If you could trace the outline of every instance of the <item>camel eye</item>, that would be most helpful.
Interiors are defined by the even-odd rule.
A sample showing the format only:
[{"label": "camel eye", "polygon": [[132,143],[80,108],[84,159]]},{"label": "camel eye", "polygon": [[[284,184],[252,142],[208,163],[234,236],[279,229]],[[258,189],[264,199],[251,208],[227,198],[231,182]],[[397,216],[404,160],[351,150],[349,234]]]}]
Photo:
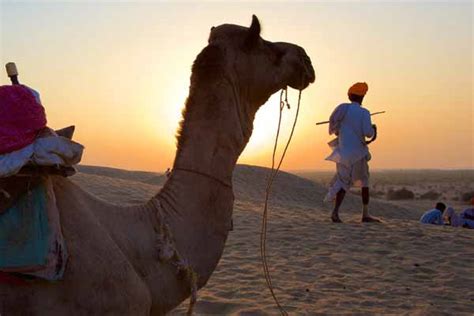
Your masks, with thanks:
[{"label": "camel eye", "polygon": [[212,26],[210,30],[211,31],[216,28],[213,26]]}]

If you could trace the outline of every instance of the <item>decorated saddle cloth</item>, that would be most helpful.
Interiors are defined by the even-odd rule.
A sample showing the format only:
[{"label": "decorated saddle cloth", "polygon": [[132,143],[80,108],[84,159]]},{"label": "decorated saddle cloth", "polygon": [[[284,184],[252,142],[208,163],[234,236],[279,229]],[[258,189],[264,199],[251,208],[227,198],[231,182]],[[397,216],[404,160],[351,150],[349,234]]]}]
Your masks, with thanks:
[{"label": "decorated saddle cloth", "polygon": [[0,215],[0,271],[7,272],[15,272],[38,277],[49,280],[57,280],[63,277],[67,259],[67,252],[65,242],[61,231],[59,211],[57,207],[51,180],[43,179],[39,185],[33,188],[17,200],[17,202],[5,212]]}]

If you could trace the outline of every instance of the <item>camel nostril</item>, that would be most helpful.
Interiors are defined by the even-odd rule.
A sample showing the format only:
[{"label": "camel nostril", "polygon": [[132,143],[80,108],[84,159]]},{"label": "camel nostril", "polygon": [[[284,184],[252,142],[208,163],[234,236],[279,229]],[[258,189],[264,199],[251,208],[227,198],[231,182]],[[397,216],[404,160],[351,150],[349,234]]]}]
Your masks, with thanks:
[{"label": "camel nostril", "polygon": [[307,78],[310,83],[314,82],[315,80],[315,73],[310,57],[303,51],[301,55],[302,62],[304,66]]},{"label": "camel nostril", "polygon": [[316,82],[315,81],[316,77],[315,74],[314,69],[311,68],[309,75],[309,79],[310,83]]},{"label": "camel nostril", "polygon": [[314,67],[313,68],[312,64],[310,60],[307,64],[307,71],[310,78],[310,82],[314,82],[316,78]]}]

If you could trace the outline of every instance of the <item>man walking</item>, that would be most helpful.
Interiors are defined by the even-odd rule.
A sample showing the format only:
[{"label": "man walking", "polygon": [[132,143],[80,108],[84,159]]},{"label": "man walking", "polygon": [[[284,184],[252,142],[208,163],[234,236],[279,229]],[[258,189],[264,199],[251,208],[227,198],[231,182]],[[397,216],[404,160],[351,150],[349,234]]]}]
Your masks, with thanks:
[{"label": "man walking", "polygon": [[336,223],[341,222],[339,215],[339,209],[346,193],[352,185],[362,187],[362,200],[363,204],[362,215],[362,222],[380,222],[380,220],[369,215],[368,205],[369,203],[369,171],[368,162],[371,157],[368,148],[366,138],[372,138],[370,142],[376,139],[377,131],[376,126],[371,123],[370,111],[362,107],[362,102],[368,90],[368,85],[364,82],[358,82],[349,88],[348,92],[348,96],[351,103],[345,103],[341,104],[335,109],[331,115],[329,125],[329,135],[334,134],[338,137],[329,143],[334,152],[325,159],[336,163],[336,174],[331,182],[328,194],[326,196],[325,201],[331,201],[335,200],[335,205],[331,216],[331,220]]}]

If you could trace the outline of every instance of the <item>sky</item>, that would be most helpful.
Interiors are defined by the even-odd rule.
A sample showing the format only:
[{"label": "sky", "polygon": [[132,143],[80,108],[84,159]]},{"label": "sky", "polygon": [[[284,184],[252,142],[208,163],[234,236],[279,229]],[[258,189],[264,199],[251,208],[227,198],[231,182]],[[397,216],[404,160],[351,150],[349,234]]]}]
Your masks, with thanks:
[{"label": "sky", "polygon": [[[47,113],[49,126],[58,129],[72,124],[76,125],[75,139],[86,147],[82,163],[136,170],[161,171],[172,165],[176,147],[175,135],[188,91],[191,66],[196,56],[207,44],[210,27],[226,23],[249,26],[252,14],[257,14],[262,25],[262,37],[267,40],[291,42],[303,47],[311,58],[316,72],[316,82],[303,92],[299,121],[282,170],[334,170],[334,164],[324,160],[329,154],[327,126],[316,126],[315,122],[326,120],[337,105],[347,101],[347,90],[354,82],[365,81],[370,86],[363,105],[372,112],[386,110],[385,114],[373,117],[379,132],[378,140],[370,145],[372,156],[371,169],[436,168],[474,168],[473,95],[473,3],[452,1],[441,2],[413,1],[187,1],[18,1],[0,0],[0,63],[16,62],[20,73],[20,81],[39,91]],[[277,92],[257,113],[252,137],[238,162],[269,167],[277,125],[279,97]],[[289,89],[291,109],[284,111],[281,148],[289,133],[296,109],[297,91]],[[11,84],[4,72],[0,77],[0,85]]]}]

